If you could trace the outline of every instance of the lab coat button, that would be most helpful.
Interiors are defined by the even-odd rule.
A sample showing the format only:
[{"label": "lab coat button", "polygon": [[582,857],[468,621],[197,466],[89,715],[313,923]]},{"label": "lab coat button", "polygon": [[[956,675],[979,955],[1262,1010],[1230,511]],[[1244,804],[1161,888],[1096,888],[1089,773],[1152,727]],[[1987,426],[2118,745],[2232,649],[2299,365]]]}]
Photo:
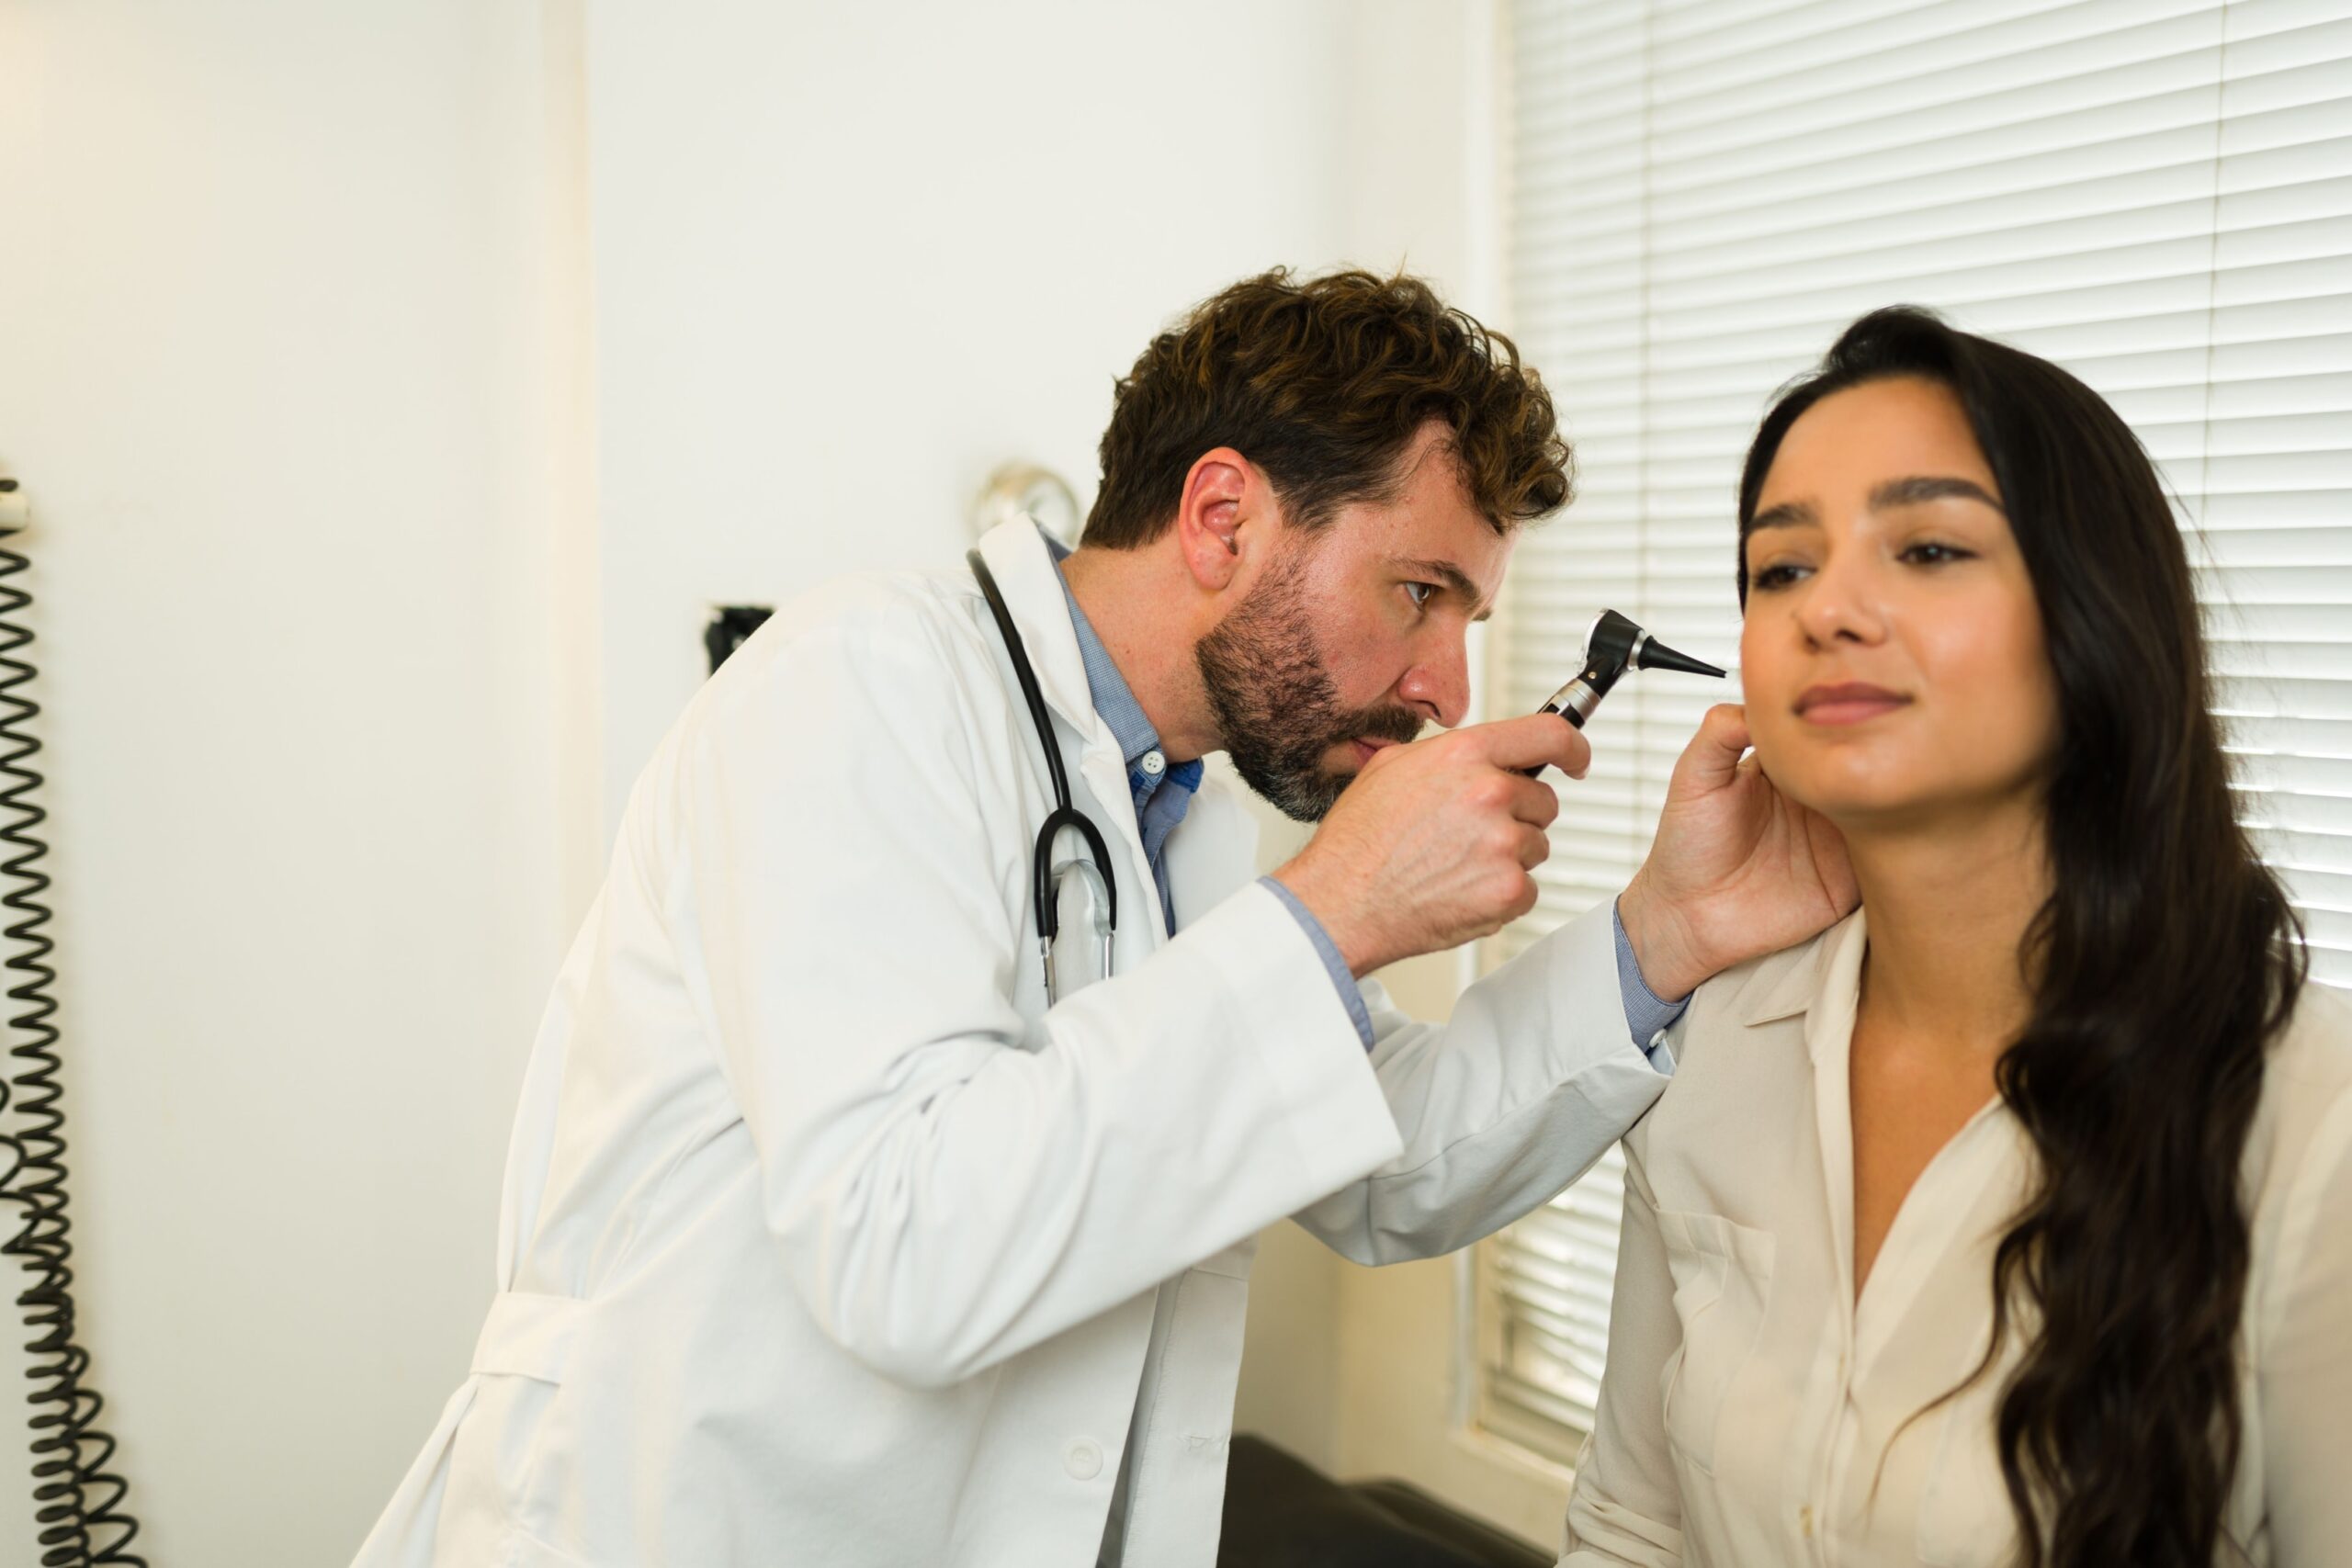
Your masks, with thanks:
[{"label": "lab coat button", "polygon": [[1103,1455],[1100,1446],[1090,1438],[1077,1438],[1069,1445],[1065,1457],[1066,1469],[1072,1478],[1081,1481],[1091,1480],[1099,1474],[1102,1467]]},{"label": "lab coat button", "polygon": [[1148,776],[1157,777],[1162,773],[1166,765],[1164,755],[1157,749],[1146,752],[1139,760],[1138,765],[1143,773]]}]

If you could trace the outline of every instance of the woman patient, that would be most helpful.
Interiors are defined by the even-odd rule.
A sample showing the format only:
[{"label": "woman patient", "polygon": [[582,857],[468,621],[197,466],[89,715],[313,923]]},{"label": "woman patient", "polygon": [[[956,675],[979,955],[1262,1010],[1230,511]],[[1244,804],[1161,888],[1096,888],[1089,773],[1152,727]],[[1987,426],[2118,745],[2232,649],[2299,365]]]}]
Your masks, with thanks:
[{"label": "woman patient", "polygon": [[1781,790],[1843,831],[1863,907],[1815,941],[1726,973],[1701,988],[1676,1032],[1674,1083],[1627,1145],[1629,1173],[1606,1382],[1568,1512],[1569,1564],[2028,1564],[2028,1568],[2352,1563],[2352,1008],[2304,977],[2299,931],[2282,889],[2235,824],[2186,555],[2152,466],[2121,420],[2087,388],[2050,364],[1907,310],[1860,320],[1764,420],[1740,480],[1742,675],[1756,761]]}]

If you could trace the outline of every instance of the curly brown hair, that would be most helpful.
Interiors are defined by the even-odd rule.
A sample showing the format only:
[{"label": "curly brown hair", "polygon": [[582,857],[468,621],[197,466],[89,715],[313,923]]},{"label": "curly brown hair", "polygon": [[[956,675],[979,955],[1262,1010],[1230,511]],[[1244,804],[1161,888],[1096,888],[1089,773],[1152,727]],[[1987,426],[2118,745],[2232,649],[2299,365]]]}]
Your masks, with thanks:
[{"label": "curly brown hair", "polygon": [[1404,479],[1400,462],[1426,423],[1442,421],[1470,502],[1500,533],[1558,510],[1572,494],[1572,458],[1546,389],[1508,338],[1444,303],[1424,280],[1350,269],[1298,282],[1279,267],[1228,287],[1154,339],[1115,389],[1113,418],[1101,441],[1102,482],[1083,535],[1083,544],[1125,549],[1148,544],[1172,524],[1188,472],[1205,451],[1229,446],[1266,473],[1291,525],[1317,529],[1351,502],[1388,500]]}]

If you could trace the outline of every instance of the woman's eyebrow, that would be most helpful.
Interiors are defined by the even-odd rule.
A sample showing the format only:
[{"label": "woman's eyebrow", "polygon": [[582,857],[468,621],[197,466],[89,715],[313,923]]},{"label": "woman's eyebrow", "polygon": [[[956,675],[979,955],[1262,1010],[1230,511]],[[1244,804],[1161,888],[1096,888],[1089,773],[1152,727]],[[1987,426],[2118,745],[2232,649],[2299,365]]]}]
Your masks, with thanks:
[{"label": "woman's eyebrow", "polygon": [[1945,499],[1967,499],[1976,501],[2005,515],[2005,510],[1996,497],[1973,481],[1955,476],[1915,476],[1883,481],[1872,489],[1869,502],[1875,512]]},{"label": "woman's eyebrow", "polygon": [[1749,523],[1747,532],[1752,533],[1768,528],[1817,525],[1817,515],[1811,504],[1802,502],[1792,502],[1777,504],[1759,512]]}]

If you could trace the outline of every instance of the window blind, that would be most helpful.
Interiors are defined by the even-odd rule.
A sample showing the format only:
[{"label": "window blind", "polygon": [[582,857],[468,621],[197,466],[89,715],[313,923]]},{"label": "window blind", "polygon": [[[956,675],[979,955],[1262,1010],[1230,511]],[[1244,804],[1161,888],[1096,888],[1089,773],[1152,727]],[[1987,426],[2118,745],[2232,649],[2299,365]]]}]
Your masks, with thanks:
[{"label": "window blind", "polygon": [[[2352,987],[2352,0],[1513,0],[1509,15],[1510,328],[1551,386],[1581,466],[1577,502],[1521,544],[1498,626],[1496,689],[1503,713],[1532,708],[1577,669],[1583,629],[1602,607],[1622,609],[1674,646],[1735,671],[1730,683],[1649,671],[1621,685],[1595,718],[1590,777],[1566,789],[1536,910],[1493,943],[1498,960],[1618,891],[1645,853],[1671,765],[1709,703],[1737,699],[1735,491],[1739,459],[1774,388],[1808,367],[1853,317],[1881,304],[1914,303],[2067,366],[2132,423],[2173,490],[2199,575],[2244,818],[2307,920],[2317,978]],[[1481,1423],[1565,1460],[1590,1424],[1604,1351],[1623,1165],[1614,1152],[1588,1179],[1481,1250],[1477,1413]]]}]

